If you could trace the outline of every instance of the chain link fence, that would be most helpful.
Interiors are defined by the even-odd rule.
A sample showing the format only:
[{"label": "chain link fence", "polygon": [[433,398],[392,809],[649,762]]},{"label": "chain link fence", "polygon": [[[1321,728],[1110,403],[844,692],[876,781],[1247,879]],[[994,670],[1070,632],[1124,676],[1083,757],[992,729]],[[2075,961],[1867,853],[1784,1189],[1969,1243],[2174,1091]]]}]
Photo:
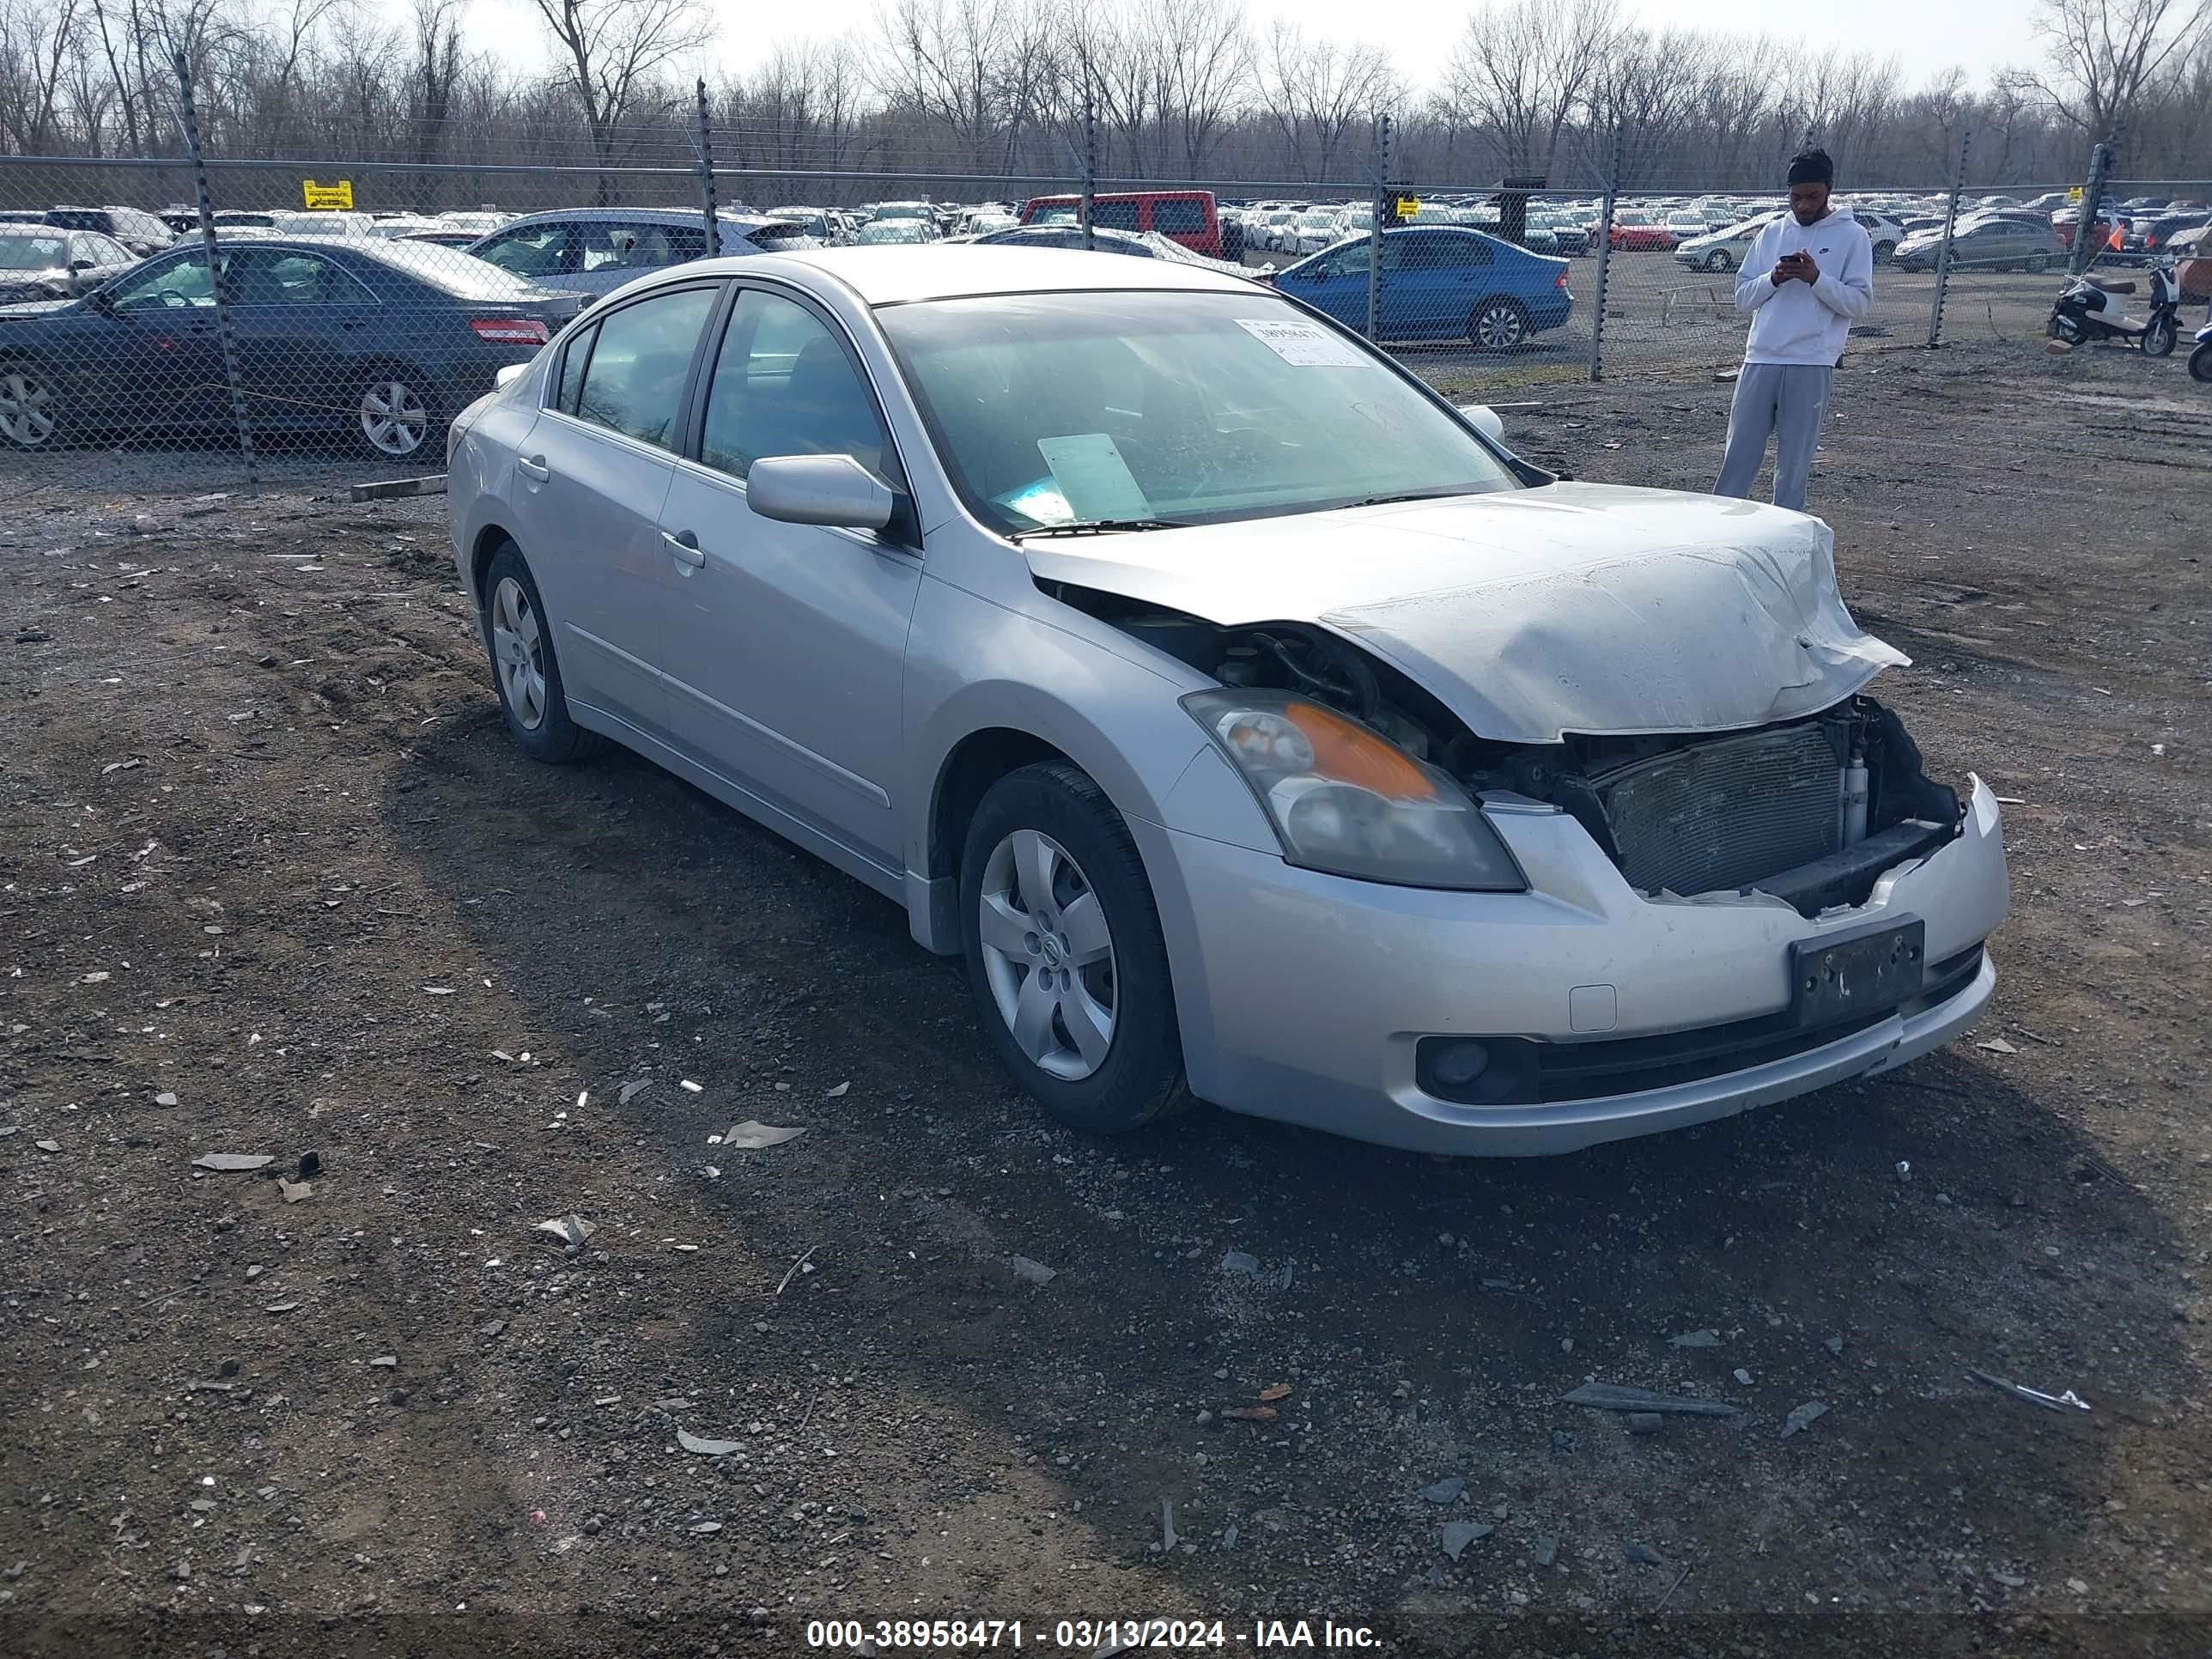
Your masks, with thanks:
[{"label": "chain link fence", "polygon": [[[561,331],[592,300],[651,270],[704,257],[818,246],[947,241],[1081,247],[1237,270],[1377,341],[1454,394],[1509,401],[1546,386],[1711,377],[1740,361],[1747,325],[1735,295],[1759,229],[1787,209],[1783,192],[1688,189],[1675,160],[1614,138],[1571,161],[1579,180],[1401,179],[1387,117],[1347,181],[1167,180],[1100,177],[1088,125],[1060,176],[719,166],[703,91],[696,124],[661,130],[642,163],[433,164],[202,158],[186,82],[179,76],[182,153],[155,158],[0,158],[0,469],[27,483],[83,471],[122,448],[170,454],[177,477],[256,483],[265,469],[356,477],[436,473],[448,418]],[[2175,259],[2187,304],[2212,303],[2212,184],[2106,179],[2100,149],[2079,183],[1975,191],[1968,132],[1948,180],[1839,184],[1836,199],[1865,228],[1876,252],[1873,307],[1851,338],[1891,347],[2040,337],[2069,268],[2124,269]],[[2084,197],[2100,205],[2076,234]]]}]

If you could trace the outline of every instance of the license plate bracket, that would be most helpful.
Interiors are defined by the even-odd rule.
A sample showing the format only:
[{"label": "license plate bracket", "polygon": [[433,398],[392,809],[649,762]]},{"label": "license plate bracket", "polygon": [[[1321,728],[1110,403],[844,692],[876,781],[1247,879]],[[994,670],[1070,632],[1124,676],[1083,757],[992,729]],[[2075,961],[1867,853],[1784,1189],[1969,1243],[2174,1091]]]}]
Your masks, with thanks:
[{"label": "license plate bracket", "polygon": [[1799,1027],[1815,1028],[1862,1019],[1887,1012],[1921,991],[1924,976],[1924,921],[1909,917],[1791,944],[1792,1010]]}]

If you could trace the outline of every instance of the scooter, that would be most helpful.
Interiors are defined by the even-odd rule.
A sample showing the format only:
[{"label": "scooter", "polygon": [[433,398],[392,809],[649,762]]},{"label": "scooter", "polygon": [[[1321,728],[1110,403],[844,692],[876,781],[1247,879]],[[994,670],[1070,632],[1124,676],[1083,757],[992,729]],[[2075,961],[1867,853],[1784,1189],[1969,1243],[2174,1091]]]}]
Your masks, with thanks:
[{"label": "scooter", "polygon": [[2130,317],[2123,312],[2123,297],[2136,292],[2133,281],[2114,282],[2084,275],[2073,281],[2056,301],[2046,328],[2051,337],[2071,345],[2109,340],[2137,344],[2146,356],[2162,357],[2172,352],[2177,343],[2179,287],[2170,258],[2150,269],[2148,283],[2149,314],[2144,318]]},{"label": "scooter", "polygon": [[2209,325],[2194,334],[2195,348],[2189,360],[2189,371],[2192,378],[2199,382],[2212,383],[2212,325]]}]

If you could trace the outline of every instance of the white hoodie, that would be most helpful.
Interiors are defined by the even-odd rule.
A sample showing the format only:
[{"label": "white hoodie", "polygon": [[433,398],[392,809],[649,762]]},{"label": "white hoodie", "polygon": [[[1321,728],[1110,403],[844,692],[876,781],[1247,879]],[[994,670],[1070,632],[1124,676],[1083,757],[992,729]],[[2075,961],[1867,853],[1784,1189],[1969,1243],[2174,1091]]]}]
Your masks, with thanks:
[{"label": "white hoodie", "polygon": [[[1873,254],[1869,235],[1848,210],[1834,209],[1811,226],[1801,225],[1792,212],[1784,211],[1760,231],[1744,258],[1735,295],[1736,308],[1753,316],[1745,358],[1746,363],[1832,367],[1842,356],[1851,323],[1867,317],[1871,306]],[[1776,285],[1771,273],[1783,254],[1802,250],[1811,254],[1820,273],[1810,286],[1793,279]]]}]

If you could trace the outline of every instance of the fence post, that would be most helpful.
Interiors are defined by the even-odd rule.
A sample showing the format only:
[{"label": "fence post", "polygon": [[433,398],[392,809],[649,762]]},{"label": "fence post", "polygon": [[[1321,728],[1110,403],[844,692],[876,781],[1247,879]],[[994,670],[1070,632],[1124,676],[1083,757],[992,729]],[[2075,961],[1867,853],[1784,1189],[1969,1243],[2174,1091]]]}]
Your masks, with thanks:
[{"label": "fence post", "polygon": [[1079,216],[1084,249],[1095,249],[1093,227],[1097,173],[1095,100],[1086,77],[1083,111],[1083,149],[1081,159],[1081,185]]},{"label": "fence post", "polygon": [[172,62],[179,92],[181,122],[194,173],[197,192],[197,215],[210,276],[218,344],[250,494],[258,495],[258,460],[245,400],[239,367],[239,352],[233,328],[227,283],[218,255],[210,185],[198,130],[188,58],[181,48],[173,53]]},{"label": "fence post", "polygon": [[2108,143],[2100,142],[2093,149],[2081,209],[2075,222],[2069,267],[2072,275],[2080,276],[2094,260],[2091,230],[2103,190],[2110,156]]},{"label": "fence post", "polygon": [[1623,128],[1615,123],[1598,226],[1589,378],[1594,382],[1602,380],[1602,340],[1606,313],[1608,272],[1622,159]]},{"label": "fence post", "polygon": [[707,89],[703,76],[696,81],[698,167],[701,183],[706,240],[705,258],[713,258],[720,255],[720,234],[716,184],[713,158],[710,115]]},{"label": "fence post", "polygon": [[1394,124],[1391,117],[1384,113],[1378,123],[1377,149],[1370,220],[1369,271],[1366,301],[1366,336],[1372,342],[1379,343],[1382,337],[1380,284],[1382,234],[1387,222],[1388,196],[1392,187]]},{"label": "fence post", "polygon": [[1942,344],[1942,327],[1948,284],[1948,277],[1954,233],[1972,136],[1971,128],[1964,130],[1954,182],[1948,197],[1943,229],[1938,252],[1927,344],[1933,349]]}]

